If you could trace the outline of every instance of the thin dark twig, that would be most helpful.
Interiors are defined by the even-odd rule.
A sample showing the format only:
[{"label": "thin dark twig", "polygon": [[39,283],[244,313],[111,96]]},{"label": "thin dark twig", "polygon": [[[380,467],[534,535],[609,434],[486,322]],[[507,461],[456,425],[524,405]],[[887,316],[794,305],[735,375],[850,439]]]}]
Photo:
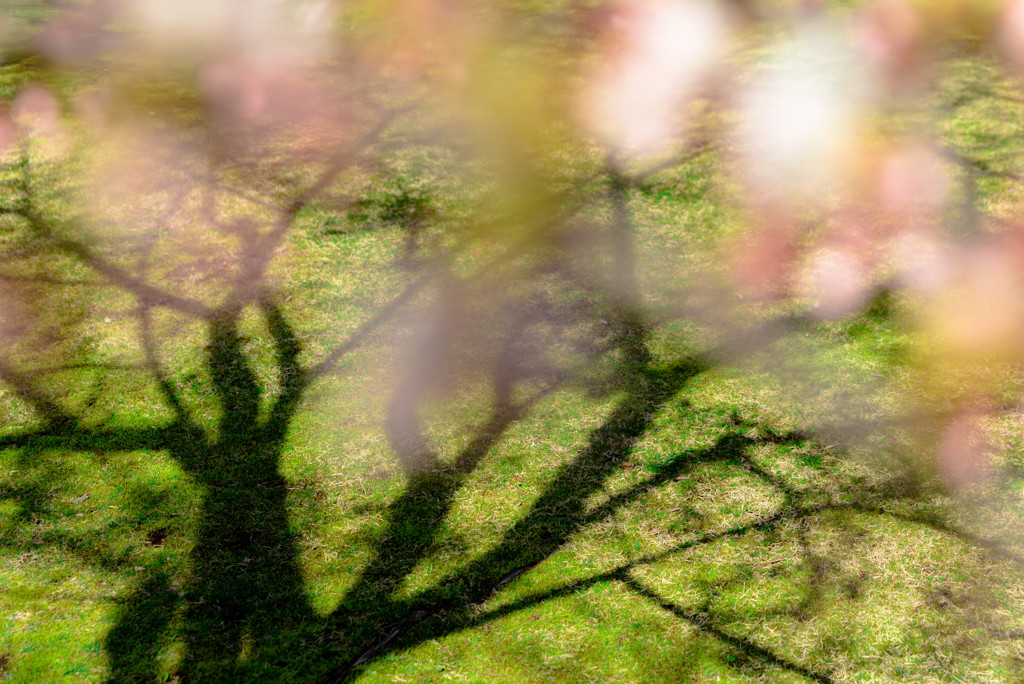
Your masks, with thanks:
[{"label": "thin dark twig", "polygon": [[270,230],[254,238],[246,248],[235,286],[228,295],[223,308],[237,307],[253,294],[252,290],[260,282],[267,267],[285,236],[292,226],[299,213],[317,197],[379,137],[390,123],[407,108],[398,108],[389,111],[368,131],[343,153],[337,155],[321,173],[315,182],[297,196],[282,209]]},{"label": "thin dark twig", "polygon": [[632,184],[641,182],[662,171],[668,170],[685,164],[716,148],[715,140],[706,139],[688,147],[679,154],[634,174],[630,174],[629,179]]},{"label": "thin dark twig", "polygon": [[0,379],[10,387],[18,397],[30,405],[48,421],[52,427],[74,426],[77,422],[75,418],[40,389],[32,383],[28,376],[17,370],[6,359],[0,359]]},{"label": "thin dark twig", "polygon": [[145,359],[146,368],[157,383],[165,399],[181,422],[187,422],[188,418],[183,404],[179,396],[169,379],[160,362],[152,332],[152,319],[149,305],[141,304],[138,313],[140,324],[140,333]]},{"label": "thin dark twig", "polygon": [[327,673],[322,680],[322,684],[337,684],[344,681],[353,669],[371,660],[384,648],[407,630],[411,626],[421,621],[429,614],[425,611],[415,611],[392,627],[384,637],[375,643],[352,662]]},{"label": "thin dark twig", "polygon": [[332,350],[324,359],[308,370],[307,379],[313,380],[326,375],[333,371],[341,359],[363,343],[372,332],[391,319],[411,300],[416,296],[427,282],[426,276],[421,276],[410,283],[398,296],[360,327],[349,339]]},{"label": "thin dark twig", "polygon": [[640,582],[627,571],[616,574],[616,579],[635,593],[649,600],[661,608],[686,621],[703,632],[771,665],[794,672],[820,684],[835,684],[836,680],[798,664],[789,661],[747,639],[729,633],[716,626],[707,613],[690,610],[670,602]]},{"label": "thin dark twig", "polygon": [[199,300],[172,294],[148,283],[101,257],[84,243],[57,235],[51,226],[40,216],[33,211],[29,210],[21,214],[36,232],[49,240],[59,250],[80,260],[102,276],[113,286],[133,294],[142,302],[151,306],[163,306],[199,318],[209,318],[211,310]]}]

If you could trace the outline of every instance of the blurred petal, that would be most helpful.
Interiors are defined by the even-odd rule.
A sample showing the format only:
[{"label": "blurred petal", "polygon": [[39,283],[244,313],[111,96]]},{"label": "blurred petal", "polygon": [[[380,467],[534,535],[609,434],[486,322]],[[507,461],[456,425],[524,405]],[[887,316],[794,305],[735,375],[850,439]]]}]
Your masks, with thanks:
[{"label": "blurred petal", "polygon": [[1019,68],[1024,69],[1024,0],[1011,0],[1004,5],[1001,19],[998,24],[997,39],[1000,46],[1012,63]]},{"label": "blurred petal", "polygon": [[781,295],[788,289],[797,252],[793,231],[783,226],[763,227],[754,232],[739,244],[734,253],[732,261],[734,278],[742,291],[757,297],[773,297]]},{"label": "blurred petal", "polygon": [[957,252],[959,273],[950,286],[938,292],[932,307],[932,320],[926,329],[951,352],[966,357],[988,358],[1017,354],[1024,339],[1024,277],[1018,266],[1014,254],[1003,245],[996,243]]},{"label": "blurred petal", "polygon": [[959,411],[952,416],[941,435],[938,449],[937,462],[940,475],[949,483],[955,486],[961,486],[980,481],[986,474],[990,447],[980,424],[982,415],[975,410],[967,409]]},{"label": "blurred petal", "polygon": [[906,0],[874,0],[861,7],[855,29],[857,46],[864,58],[882,72],[883,77],[894,85],[911,85],[913,77],[924,58],[922,42],[924,30],[923,21],[917,9]]},{"label": "blurred petal", "polygon": [[247,118],[258,116],[266,110],[268,97],[265,83],[254,70],[241,63],[218,62],[205,67],[199,75],[199,87],[210,100],[230,113]]},{"label": "blurred petal", "polygon": [[769,201],[820,202],[836,184],[854,140],[864,85],[849,48],[831,25],[814,22],[801,28],[797,35],[761,73],[745,94],[739,140],[743,164],[752,190],[757,196]]},{"label": "blurred petal", "polygon": [[945,203],[951,182],[942,161],[933,149],[922,144],[912,144],[893,150],[883,161],[879,175],[880,197],[884,208],[893,215],[908,220],[930,219],[935,217]]},{"label": "blurred petal", "polygon": [[854,313],[866,303],[870,293],[870,277],[862,262],[848,251],[832,248],[821,251],[813,257],[804,274],[804,287],[815,303],[815,315],[825,319],[839,318]]},{"label": "blurred petal", "polygon": [[42,86],[32,85],[21,91],[12,104],[12,115],[15,122],[17,131],[34,142],[38,151],[46,155],[59,156],[67,150],[67,138],[61,124],[59,103],[53,92]]},{"label": "blurred petal", "polygon": [[109,0],[94,0],[81,6],[68,10],[48,22],[35,38],[35,44],[41,52],[53,60],[67,62],[89,57],[100,49],[100,28],[113,17],[114,3]]},{"label": "blurred petal", "polygon": [[947,285],[953,276],[954,268],[949,250],[932,234],[919,231],[903,231],[895,238],[889,248],[893,268],[901,285],[920,292],[936,292]]},{"label": "blurred petal", "polygon": [[591,128],[615,150],[628,156],[655,152],[669,142],[679,131],[680,106],[690,97],[723,55],[730,22],[719,4],[700,0],[677,3],[631,0],[622,3],[615,27],[622,42],[609,68],[598,77],[585,116]]}]

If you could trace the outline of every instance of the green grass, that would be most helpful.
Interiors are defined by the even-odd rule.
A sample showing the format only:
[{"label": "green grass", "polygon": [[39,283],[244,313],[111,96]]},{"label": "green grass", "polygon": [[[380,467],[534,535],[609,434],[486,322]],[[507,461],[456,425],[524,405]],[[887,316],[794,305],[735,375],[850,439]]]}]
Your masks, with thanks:
[{"label": "green grass", "polygon": [[[914,339],[899,326],[905,303],[885,296],[852,321],[816,325],[720,367],[700,357],[717,338],[701,321],[671,316],[687,284],[721,277],[720,238],[740,225],[725,190],[713,181],[720,161],[710,152],[642,183],[629,194],[645,307],[652,312],[643,350],[623,332],[615,307],[556,272],[515,280],[541,260],[527,240],[502,242],[466,217],[485,191],[463,189],[447,175],[445,155],[408,149],[376,178],[351,181],[359,198],[349,213],[314,205],[302,211],[266,281],[277,285],[273,308],[250,305],[235,318],[194,322],[160,309],[150,322],[166,387],[147,359],[137,301],[111,288],[79,283],[90,271],[51,252],[6,265],[5,275],[45,274],[78,283],[33,285],[36,300],[63,304],[40,312],[30,335],[7,351],[78,420],[49,422],[5,384],[0,400],[0,680],[14,682],[93,681],[376,681],[1011,682],[1024,674],[1024,477],[1020,416],[992,419],[993,478],[952,494],[920,471],[924,446],[896,422],[912,386]],[[417,409],[440,466],[414,475],[404,471],[385,434],[390,401],[403,390],[425,318],[437,311],[436,292],[420,292],[373,326],[415,278],[401,263],[409,217],[442,223],[470,245],[453,258],[468,303],[456,326],[454,366],[438,374]],[[1013,154],[1012,105],[972,96],[970,113],[958,105],[942,130],[952,144],[982,147],[992,165]],[[557,372],[524,374],[512,393],[519,412],[496,409],[490,368],[501,364],[500,342],[522,332],[523,357],[540,358]],[[360,340],[329,375],[296,385],[297,367],[312,368],[342,342]],[[1014,190],[989,172],[982,209],[1000,216]],[[188,272],[179,287],[212,298],[224,282]],[[25,245],[24,225],[4,222],[3,250]],[[162,242],[158,267],[171,274],[188,263]],[[553,315],[515,318],[516,307],[540,301]],[[974,89],[979,79],[967,66],[949,92]],[[63,185],[37,181],[59,214]],[[445,231],[427,232],[428,246],[447,245]],[[585,218],[606,221],[610,210],[599,204]],[[600,178],[584,190],[596,197],[608,189]],[[587,174],[570,168],[559,183]]]},{"label": "green grass", "polygon": [[[11,418],[0,465],[4,495],[0,643],[9,682],[133,680],[313,680],[354,660],[399,626],[396,638],[349,674],[373,680],[640,681],[806,681],[1011,681],[1021,672],[1021,580],[1018,544],[1020,478],[1003,482],[1002,528],[981,527],[959,500],[916,485],[901,467],[858,458],[797,429],[831,418],[844,399],[833,387],[807,382],[822,396],[810,405],[767,370],[694,369],[680,364],[678,346],[596,397],[586,386],[567,385],[537,400],[522,418],[489,434],[478,431],[489,419],[490,390],[470,377],[423,408],[424,421],[444,463],[453,463],[483,438],[487,452],[470,472],[448,471],[407,481],[380,428],[391,387],[400,373],[402,326],[390,325],[344,361],[337,373],[310,388],[279,449],[280,480],[233,469],[257,467],[246,447],[221,436],[221,453],[180,434],[141,371],[63,371],[60,383],[92,385],[80,433],[33,433],[31,419],[7,397]],[[295,234],[288,260],[295,268],[287,314],[307,334],[305,355],[312,360],[365,321],[402,288],[402,276],[378,277],[400,248],[398,232],[339,233],[324,240],[313,227]],[[890,365],[901,339],[883,318],[868,316],[844,328],[835,326],[793,340],[819,373],[875,391],[850,411],[885,413],[888,394],[862,378]],[[202,353],[202,330],[184,328],[160,341],[189,408],[216,439],[217,393]],[[243,351],[265,390],[263,417],[276,390],[273,342],[256,311],[242,319]],[[92,328],[90,353],[102,358],[111,339],[125,359],[135,358],[131,318]],[[978,540],[1003,538],[998,548]]]}]

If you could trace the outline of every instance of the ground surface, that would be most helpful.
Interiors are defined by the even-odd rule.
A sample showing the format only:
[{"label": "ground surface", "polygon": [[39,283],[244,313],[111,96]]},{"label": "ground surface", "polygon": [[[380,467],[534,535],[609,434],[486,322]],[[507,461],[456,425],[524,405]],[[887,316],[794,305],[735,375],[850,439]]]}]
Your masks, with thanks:
[{"label": "ground surface", "polygon": [[[429,309],[429,294],[404,294],[415,280],[400,264],[405,236],[386,215],[396,206],[393,195],[364,203],[377,214],[344,218],[313,207],[301,214],[276,265],[277,303],[248,307],[235,329],[184,321],[159,310],[148,320],[130,298],[89,282],[88,270],[69,259],[8,265],[7,280],[37,272],[78,282],[66,296],[80,308],[72,330],[66,322],[23,368],[78,418],[48,423],[9,385],[0,396],[0,679],[12,682],[91,681],[721,681],[1011,682],[1024,676],[1024,460],[1019,413],[991,422],[992,478],[951,493],[930,476],[918,444],[885,422],[899,412],[912,370],[903,352],[911,343],[884,302],[852,321],[817,326],[723,366],[708,361],[706,332],[688,321],[651,316],[644,345],[621,340],[590,357],[569,346],[555,350],[570,372],[533,376],[517,385],[511,405],[497,406],[486,372],[472,367],[425,398],[419,414],[442,467],[409,477],[385,437],[386,409],[404,378],[415,317],[390,314]],[[677,280],[715,265],[709,237],[729,230],[730,212],[707,184],[714,163],[699,155],[628,193],[644,290],[654,311],[670,309]],[[975,90],[989,80],[981,64],[955,72],[950,92],[974,92],[943,121],[945,136],[992,167],[1016,158],[1012,121],[1020,105]],[[984,209],[999,217],[1017,186],[982,169]],[[355,342],[334,368],[304,385],[294,381],[346,341]],[[169,263],[177,288],[202,290],[203,270]],[[586,337],[607,321],[587,310],[563,326]],[[15,253],[21,228],[12,220],[3,249]],[[560,301],[564,283],[530,285]],[[531,335],[563,340],[536,321]],[[487,312],[466,327],[487,329]],[[158,339],[157,365],[146,344]]]}]

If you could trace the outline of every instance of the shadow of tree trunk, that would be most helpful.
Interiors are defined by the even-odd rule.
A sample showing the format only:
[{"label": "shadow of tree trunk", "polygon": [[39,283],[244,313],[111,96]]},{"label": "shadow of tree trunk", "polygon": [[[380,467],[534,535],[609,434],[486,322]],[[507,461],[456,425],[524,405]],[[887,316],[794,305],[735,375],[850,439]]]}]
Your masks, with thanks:
[{"label": "shadow of tree trunk", "polygon": [[[183,418],[169,433],[166,445],[170,455],[203,490],[195,545],[189,556],[191,573],[181,594],[185,654],[178,673],[186,682],[267,675],[277,667],[292,666],[282,656],[294,648],[293,640],[316,628],[317,618],[306,600],[295,538],[288,521],[286,481],[279,471],[281,452],[289,423],[305,385],[297,360],[299,346],[288,324],[273,304],[266,300],[260,304],[275,346],[282,391],[261,420],[261,387],[244,353],[237,310],[222,312],[209,322],[206,362],[222,412],[214,437],[208,437],[199,426]],[[112,680],[149,679],[156,666],[142,665],[156,656],[158,634],[170,623],[171,589],[146,582],[128,599],[106,643],[112,662]],[[140,661],[139,644],[149,644],[152,652]],[[140,621],[139,616],[155,611],[154,616]]]},{"label": "shadow of tree trunk", "polygon": [[158,657],[164,644],[164,636],[174,616],[179,597],[171,585],[167,576],[162,573],[156,573],[145,580],[127,599],[120,601],[116,611],[115,624],[106,637],[106,649],[110,659],[110,673],[109,682],[153,682],[159,680]]}]

